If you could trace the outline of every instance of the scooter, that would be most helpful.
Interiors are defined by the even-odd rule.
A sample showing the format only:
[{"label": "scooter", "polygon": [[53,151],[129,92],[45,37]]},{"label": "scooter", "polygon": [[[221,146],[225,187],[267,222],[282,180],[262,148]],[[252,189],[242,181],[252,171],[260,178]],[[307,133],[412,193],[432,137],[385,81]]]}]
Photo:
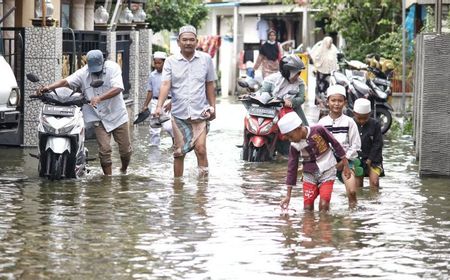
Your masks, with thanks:
[{"label": "scooter", "polygon": [[[278,128],[277,123],[281,113],[290,110],[284,107],[284,100],[274,97],[267,92],[261,92],[257,92],[243,96],[239,99],[243,104],[247,111],[247,113],[244,119],[244,138],[242,148],[242,159],[251,162],[260,162],[269,161],[273,159],[277,151],[277,143],[283,140]],[[243,81],[238,81],[241,87],[246,88],[249,86]],[[296,92],[289,92],[290,95],[296,95]]]},{"label": "scooter", "polygon": [[[85,134],[85,126],[81,107],[90,102],[85,99],[83,94],[66,87],[62,87],[39,95],[30,95],[30,98],[42,100],[43,105],[39,114],[38,135],[38,155],[31,155],[39,160],[38,167],[39,176],[47,178],[51,180],[58,180],[66,178],[78,178],[88,171],[87,166],[88,160],[88,149],[84,146]],[[26,75],[28,80],[35,83],[39,82],[39,78],[35,75],[31,73]],[[94,88],[100,87],[104,82],[101,80],[94,80],[90,86]]]},{"label": "scooter", "polygon": [[347,100],[348,110],[346,111],[346,115],[353,116],[353,105],[355,100],[359,98],[366,98],[371,102],[372,112],[372,116],[380,122],[382,135],[384,134],[389,130],[392,123],[392,115],[393,107],[387,102],[388,98],[388,94],[382,90],[371,80],[366,80],[363,76],[353,75],[352,71],[348,71],[344,74],[338,71],[334,71],[332,74],[332,84],[339,84],[345,87],[347,92]]}]

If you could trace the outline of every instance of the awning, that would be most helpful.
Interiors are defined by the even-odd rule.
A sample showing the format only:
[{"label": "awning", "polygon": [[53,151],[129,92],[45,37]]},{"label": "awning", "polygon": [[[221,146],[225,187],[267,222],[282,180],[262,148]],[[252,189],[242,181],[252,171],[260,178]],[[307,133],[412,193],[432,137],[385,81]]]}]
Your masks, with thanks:
[{"label": "awning", "polygon": [[299,13],[304,12],[306,8],[307,10],[308,11],[319,11],[319,9],[314,9],[303,7],[296,5],[283,5],[275,4],[255,5],[251,5],[245,6],[241,4],[239,8],[239,14],[247,15],[266,14],[274,14],[295,13]]},{"label": "awning", "polygon": [[209,3],[205,4],[206,7],[211,8],[219,8],[232,7],[239,6],[239,2],[218,2],[216,3]]}]

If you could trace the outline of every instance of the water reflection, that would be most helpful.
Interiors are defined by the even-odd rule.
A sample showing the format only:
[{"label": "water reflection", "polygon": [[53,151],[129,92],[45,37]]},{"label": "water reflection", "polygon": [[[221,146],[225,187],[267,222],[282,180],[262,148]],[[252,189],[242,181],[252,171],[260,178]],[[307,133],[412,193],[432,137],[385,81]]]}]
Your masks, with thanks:
[{"label": "water reflection", "polygon": [[[304,212],[301,185],[294,189],[288,215],[282,215],[278,203],[285,193],[286,158],[278,158],[275,162],[255,164],[242,161],[235,145],[241,142],[243,112],[240,105],[223,99],[218,107],[219,117],[212,125],[208,140],[210,175],[206,178],[197,178],[196,159],[193,154],[186,157],[184,179],[173,180],[170,139],[164,138],[159,148],[149,148],[148,127],[139,127],[132,132],[135,149],[134,158],[127,176],[102,177],[98,162],[92,162],[92,171],[84,179],[51,182],[37,177],[37,162],[27,156],[33,149],[0,149],[0,279],[272,279],[296,277],[311,278],[363,278],[374,277],[382,279],[446,279],[450,266],[449,180],[442,178],[418,178],[411,138],[386,139],[385,152],[386,177],[381,178],[378,192],[365,187],[358,192],[359,204],[357,210],[349,211],[344,185],[335,183],[330,213]],[[91,152],[95,153],[95,143],[87,143]],[[116,152],[114,160],[119,160]]]}]

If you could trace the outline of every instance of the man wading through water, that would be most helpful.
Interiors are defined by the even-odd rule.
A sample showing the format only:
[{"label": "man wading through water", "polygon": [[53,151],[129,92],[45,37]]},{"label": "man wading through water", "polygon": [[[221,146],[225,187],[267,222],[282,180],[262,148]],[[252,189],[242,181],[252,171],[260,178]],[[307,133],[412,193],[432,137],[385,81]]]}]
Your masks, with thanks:
[{"label": "man wading through water", "polygon": [[209,127],[209,121],[215,119],[216,115],[215,109],[216,105],[215,88],[215,81],[217,78],[214,69],[212,59],[207,53],[196,51],[198,41],[196,34],[196,29],[192,26],[188,25],[180,28],[177,42],[180,48],[180,53],[173,55],[166,59],[163,69],[162,76],[162,82],[157,106],[154,115],[159,117],[162,113],[162,107],[170,91],[172,95],[172,124],[174,136],[174,176],[179,177],[183,176],[185,154],[194,149],[197,159],[199,175],[203,176],[208,174],[208,164],[206,144],[206,137]]}]

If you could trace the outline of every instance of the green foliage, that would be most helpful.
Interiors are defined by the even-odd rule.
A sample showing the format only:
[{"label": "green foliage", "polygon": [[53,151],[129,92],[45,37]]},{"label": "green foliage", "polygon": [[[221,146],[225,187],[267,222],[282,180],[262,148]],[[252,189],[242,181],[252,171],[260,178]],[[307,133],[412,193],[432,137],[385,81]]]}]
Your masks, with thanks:
[{"label": "green foliage", "polygon": [[425,25],[423,29],[423,31],[427,33],[434,32],[436,23],[434,15],[434,11],[432,7],[433,6],[427,6],[426,9],[426,13],[427,15]]},{"label": "green foliage", "polygon": [[403,129],[403,135],[412,135],[413,133],[413,122],[412,117],[406,117],[406,118],[404,122]]},{"label": "green foliage", "polygon": [[406,117],[398,119],[397,118],[393,118],[391,127],[387,133],[387,136],[391,139],[395,139],[400,137],[404,135],[412,135],[413,133],[413,121],[411,116],[406,116]]},{"label": "green foliage", "polygon": [[450,30],[450,9],[447,15],[447,19],[446,21],[447,29],[449,29]]},{"label": "green foliage", "polygon": [[152,45],[152,52],[155,53],[156,51],[160,51],[164,52],[169,53],[169,49],[168,49],[165,47],[159,45],[153,44]]},{"label": "green foliage", "polygon": [[188,1],[182,0],[148,0],[146,10],[147,14],[147,18],[146,22],[148,22],[150,27],[154,32],[158,32],[162,30],[168,30],[170,31],[179,29],[182,26],[188,24],[192,25],[198,28],[206,18],[208,13],[207,9],[201,0],[192,0]]},{"label": "green foliage", "polygon": [[401,45],[401,33],[399,27],[401,24],[401,1],[383,0],[311,0],[312,6],[321,10],[315,15],[316,20],[325,19],[325,30],[328,32],[340,32],[346,41],[346,56],[351,59],[363,59],[367,53],[379,53],[386,57],[393,57],[394,50],[389,50],[389,46],[394,49]]}]

